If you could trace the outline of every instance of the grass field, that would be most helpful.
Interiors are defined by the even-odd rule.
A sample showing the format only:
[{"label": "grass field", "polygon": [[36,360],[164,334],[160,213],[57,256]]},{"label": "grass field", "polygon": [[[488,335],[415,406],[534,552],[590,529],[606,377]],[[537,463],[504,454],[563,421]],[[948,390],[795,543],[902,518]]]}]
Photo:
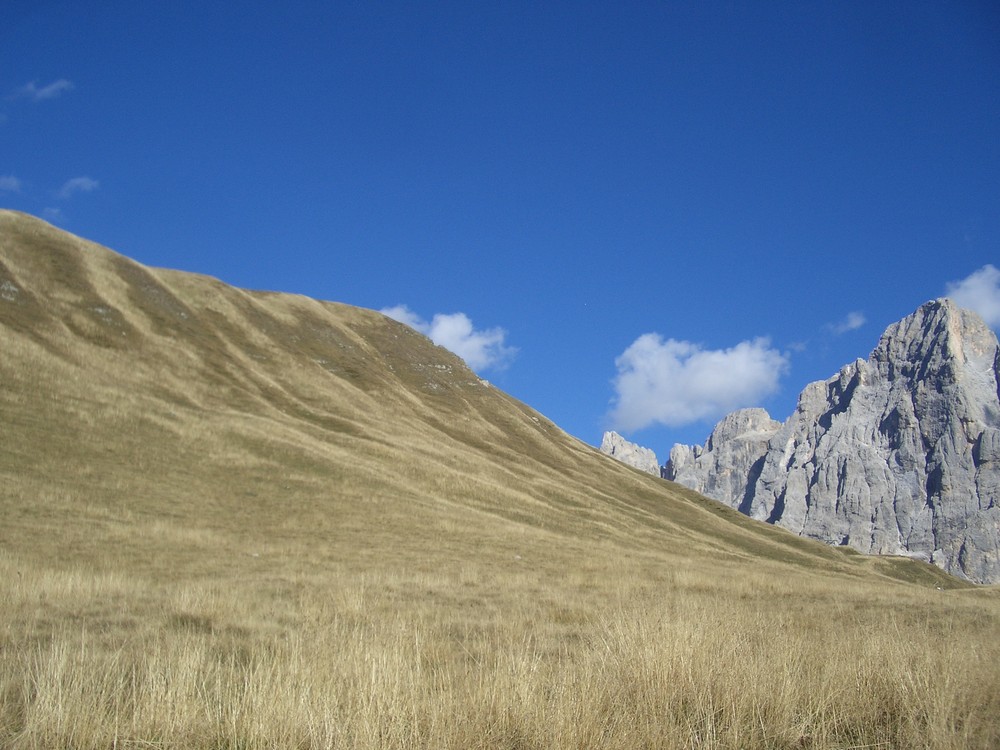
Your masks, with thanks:
[{"label": "grass field", "polygon": [[855,747],[934,748],[996,747],[998,735],[997,608],[975,596],[840,582],[787,587],[766,574],[711,572],[649,570],[632,562],[570,575],[524,563],[524,558],[500,569],[472,563],[436,572],[328,568],[297,576],[247,576],[237,580],[164,583],[117,574],[15,570],[14,560],[3,561],[15,584],[3,595],[7,629],[0,683],[4,694],[3,737],[10,747],[533,747]]},{"label": "grass field", "polygon": [[0,534],[0,747],[25,748],[1000,748],[1000,591],[973,587],[913,560],[871,558],[812,543],[612,461],[566,435],[541,415],[478,380],[459,360],[403,327],[368,311],[291,296],[240,291],[198,276],[150,270],[21,215],[0,211]]}]

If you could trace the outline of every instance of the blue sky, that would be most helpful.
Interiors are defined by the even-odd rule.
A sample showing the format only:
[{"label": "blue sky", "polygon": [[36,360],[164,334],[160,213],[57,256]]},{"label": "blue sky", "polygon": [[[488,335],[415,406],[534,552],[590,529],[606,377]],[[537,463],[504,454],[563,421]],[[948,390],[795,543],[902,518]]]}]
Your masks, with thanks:
[{"label": "blue sky", "polygon": [[870,352],[884,327],[965,279],[968,304],[997,305],[1000,261],[1000,5],[989,2],[382,3],[378,2],[170,3],[6,1],[0,33],[0,205],[32,213],[147,264],[206,273],[238,286],[291,292],[389,311],[459,352],[488,379],[593,445],[610,426],[665,457],[673,442],[703,442],[717,418],[733,407],[760,405],[784,420],[803,386]]}]

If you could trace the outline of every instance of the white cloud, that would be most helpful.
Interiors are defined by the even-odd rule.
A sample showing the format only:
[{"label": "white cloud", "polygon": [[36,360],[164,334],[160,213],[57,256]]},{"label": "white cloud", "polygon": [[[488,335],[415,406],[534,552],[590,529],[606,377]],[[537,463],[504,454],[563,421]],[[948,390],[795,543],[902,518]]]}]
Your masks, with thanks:
[{"label": "white cloud", "polygon": [[979,314],[988,325],[994,328],[1000,327],[1000,270],[990,264],[988,264],[958,282],[949,282],[946,286],[946,296],[953,300],[957,305],[974,311]]},{"label": "white cloud", "polygon": [[788,344],[787,347],[788,350],[798,353],[802,353],[808,350],[809,344],[808,339],[803,341],[794,341]]},{"label": "white cloud", "polygon": [[461,312],[450,314],[435,314],[429,323],[404,305],[398,305],[393,307],[381,309],[382,313],[426,335],[435,343],[451,351],[460,357],[474,370],[501,369],[510,363],[517,350],[506,345],[507,332],[500,327],[482,330],[476,330],[468,316]]},{"label": "white cloud", "polygon": [[850,331],[860,329],[867,321],[866,317],[861,311],[851,311],[842,321],[830,325],[828,329],[836,335],[840,335]]},{"label": "white cloud", "polygon": [[36,81],[32,81],[18,89],[15,96],[28,98],[36,102],[54,98],[74,88],[73,83],[65,79],[60,79],[39,88]]},{"label": "white cloud", "polygon": [[395,306],[381,309],[380,312],[388,317],[405,324],[426,335],[429,329],[428,324],[418,315],[412,311],[405,305],[397,305]]},{"label": "white cloud", "polygon": [[57,207],[45,207],[42,212],[42,216],[47,220],[53,222],[61,222],[64,218],[62,210]]},{"label": "white cloud", "polygon": [[13,176],[7,175],[9,176],[0,176],[0,191],[7,192],[20,192],[21,184],[20,180]]},{"label": "white cloud", "polygon": [[65,200],[71,198],[74,194],[91,192],[99,187],[99,182],[89,177],[82,176],[70,179],[64,183],[57,193],[58,197]]},{"label": "white cloud", "polygon": [[658,334],[650,333],[641,336],[616,359],[618,374],[614,381],[616,396],[610,419],[612,428],[627,432],[655,424],[679,426],[722,416],[735,409],[757,405],[762,398],[777,391],[780,377],[788,370],[788,356],[770,347],[770,340],[762,338],[742,342],[728,349],[707,350],[694,343],[663,338]]}]

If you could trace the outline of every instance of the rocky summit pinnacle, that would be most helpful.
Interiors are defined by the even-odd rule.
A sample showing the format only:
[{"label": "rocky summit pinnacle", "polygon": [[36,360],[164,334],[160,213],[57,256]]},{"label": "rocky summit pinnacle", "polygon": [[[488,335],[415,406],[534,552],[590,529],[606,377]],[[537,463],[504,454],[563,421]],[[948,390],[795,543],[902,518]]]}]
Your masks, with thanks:
[{"label": "rocky summit pinnacle", "polygon": [[867,553],[908,555],[931,561],[949,572],[982,583],[1000,582],[1000,348],[996,335],[976,314],[942,298],[923,304],[915,313],[888,327],[868,359],[847,364],[835,377],[808,385],[800,394],[795,412],[781,425],[759,409],[741,410],[723,418],[703,447],[674,446],[664,476],[726,503],[759,520],[771,522],[808,537],[834,544],[845,544]]},{"label": "rocky summit pinnacle", "polygon": [[630,442],[614,431],[609,431],[604,433],[601,445],[600,451],[628,465],[659,477],[661,472],[657,457],[652,450]]}]

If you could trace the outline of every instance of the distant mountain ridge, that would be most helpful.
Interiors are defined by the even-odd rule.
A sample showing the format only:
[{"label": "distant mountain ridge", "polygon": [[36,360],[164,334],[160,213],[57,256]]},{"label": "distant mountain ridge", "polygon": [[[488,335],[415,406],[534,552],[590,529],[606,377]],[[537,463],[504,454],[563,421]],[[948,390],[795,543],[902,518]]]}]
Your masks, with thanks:
[{"label": "distant mountain ridge", "polygon": [[762,409],[739,410],[721,420],[704,446],[674,446],[662,475],[721,501],[754,518],[773,523],[807,537],[869,553],[909,555],[932,562],[951,573],[982,583],[1000,582],[1000,348],[995,333],[973,312],[960,308],[946,298],[926,302],[916,312],[886,329],[870,358],[848,364],[834,377],[805,386],[792,416],[782,424],[771,419]]}]

